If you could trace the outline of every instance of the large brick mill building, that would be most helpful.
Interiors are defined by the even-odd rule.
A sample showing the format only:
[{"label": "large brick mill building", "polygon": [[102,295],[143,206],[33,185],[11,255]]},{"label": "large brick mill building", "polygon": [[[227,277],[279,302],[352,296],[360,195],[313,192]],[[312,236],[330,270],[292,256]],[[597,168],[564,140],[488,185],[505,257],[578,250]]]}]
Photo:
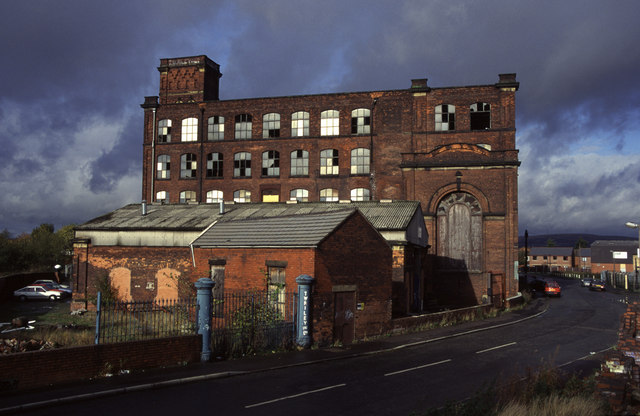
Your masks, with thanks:
[{"label": "large brick mill building", "polygon": [[319,201],[414,200],[420,202],[431,246],[425,279],[425,299],[443,304],[471,304],[487,302],[497,295],[507,299],[517,294],[517,178],[519,162],[515,141],[515,93],[519,86],[514,74],[501,74],[496,84],[456,87],[430,87],[425,79],[414,79],[408,89],[225,100],[219,100],[220,66],[204,55],[161,60],[159,96],[145,97],[143,181],[142,199],[152,203],[181,203]]}]

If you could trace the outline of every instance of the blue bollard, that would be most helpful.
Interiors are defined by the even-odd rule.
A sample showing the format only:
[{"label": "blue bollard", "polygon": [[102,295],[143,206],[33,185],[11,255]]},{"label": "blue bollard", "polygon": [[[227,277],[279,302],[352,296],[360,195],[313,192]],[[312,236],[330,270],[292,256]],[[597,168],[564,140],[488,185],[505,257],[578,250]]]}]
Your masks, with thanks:
[{"label": "blue bollard", "polygon": [[211,349],[210,345],[211,339],[212,309],[212,288],[216,285],[214,281],[208,278],[201,278],[194,284],[197,290],[198,320],[198,334],[202,334],[202,343],[201,362],[209,362],[211,355]]},{"label": "blue bollard", "polygon": [[316,279],[308,275],[304,274],[297,277],[295,281],[298,285],[298,303],[297,326],[297,344],[305,348],[309,348],[312,342],[311,331],[311,323],[312,319],[311,308],[311,295],[312,285]]}]

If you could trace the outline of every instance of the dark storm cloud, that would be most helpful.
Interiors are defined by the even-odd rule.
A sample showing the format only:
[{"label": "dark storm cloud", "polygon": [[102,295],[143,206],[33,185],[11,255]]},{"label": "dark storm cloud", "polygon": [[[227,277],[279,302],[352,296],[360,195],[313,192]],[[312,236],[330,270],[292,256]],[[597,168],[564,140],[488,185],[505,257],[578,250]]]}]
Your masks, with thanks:
[{"label": "dark storm cloud", "polygon": [[[640,4],[635,0],[610,2],[590,0],[518,2],[493,0],[481,1],[407,0],[237,1],[112,1],[63,0],[9,2],[0,16],[0,54],[4,62],[0,88],[0,192],[10,196],[0,200],[0,229],[28,231],[42,222],[64,223],[84,221],[140,197],[142,112],[139,106],[146,95],[157,95],[159,58],[205,54],[222,66],[221,95],[222,99],[409,88],[411,78],[428,78],[431,87],[495,83],[499,73],[516,72],[522,87],[517,94],[517,140],[522,162],[520,174],[520,218],[523,230],[614,227],[624,215],[640,218],[640,210],[629,202],[629,193],[640,193],[637,137],[640,130],[640,79],[636,74],[640,61],[635,44],[640,37]],[[47,205],[65,206],[52,213]]]}]

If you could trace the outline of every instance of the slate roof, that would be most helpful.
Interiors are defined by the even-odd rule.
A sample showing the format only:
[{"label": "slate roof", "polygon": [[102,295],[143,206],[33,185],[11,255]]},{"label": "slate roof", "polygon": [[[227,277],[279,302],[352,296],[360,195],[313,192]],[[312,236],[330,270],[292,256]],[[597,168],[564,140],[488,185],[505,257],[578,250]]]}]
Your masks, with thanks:
[{"label": "slate roof", "polygon": [[220,221],[215,224],[194,241],[193,246],[198,247],[315,247],[349,217],[357,211],[355,207],[346,207],[341,210],[323,213],[309,214],[302,214],[287,216],[247,218],[236,218],[232,220]]},{"label": "slate roof", "polygon": [[202,231],[216,221],[221,222],[243,219],[286,217],[303,214],[323,214],[348,209],[357,208],[378,231],[405,230],[421,204],[415,201],[393,201],[389,202],[367,201],[365,202],[337,203],[316,202],[302,203],[252,203],[234,204],[224,203],[225,213],[219,215],[219,204],[147,204],[147,215],[141,215],[141,204],[131,204],[77,226],[76,230],[125,231]]},{"label": "slate roof", "polygon": [[530,255],[535,256],[545,256],[543,255],[552,256],[571,256],[573,252],[573,247],[530,247]]}]

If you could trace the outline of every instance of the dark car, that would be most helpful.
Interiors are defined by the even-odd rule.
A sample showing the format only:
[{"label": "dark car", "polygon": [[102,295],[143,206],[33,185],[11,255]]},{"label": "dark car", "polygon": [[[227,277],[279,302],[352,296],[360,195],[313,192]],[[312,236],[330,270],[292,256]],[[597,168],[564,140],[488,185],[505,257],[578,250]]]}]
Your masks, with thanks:
[{"label": "dark car", "polygon": [[605,285],[603,281],[599,280],[593,280],[591,283],[590,287],[589,285],[590,290],[594,290],[603,291],[605,290]]},{"label": "dark car", "polygon": [[561,296],[561,288],[556,281],[548,281],[536,278],[529,283],[530,288],[536,293],[544,294],[548,296]]},{"label": "dark car", "polygon": [[581,280],[581,286],[586,287],[590,287],[591,283],[592,283],[593,279],[589,278],[586,278]]}]

